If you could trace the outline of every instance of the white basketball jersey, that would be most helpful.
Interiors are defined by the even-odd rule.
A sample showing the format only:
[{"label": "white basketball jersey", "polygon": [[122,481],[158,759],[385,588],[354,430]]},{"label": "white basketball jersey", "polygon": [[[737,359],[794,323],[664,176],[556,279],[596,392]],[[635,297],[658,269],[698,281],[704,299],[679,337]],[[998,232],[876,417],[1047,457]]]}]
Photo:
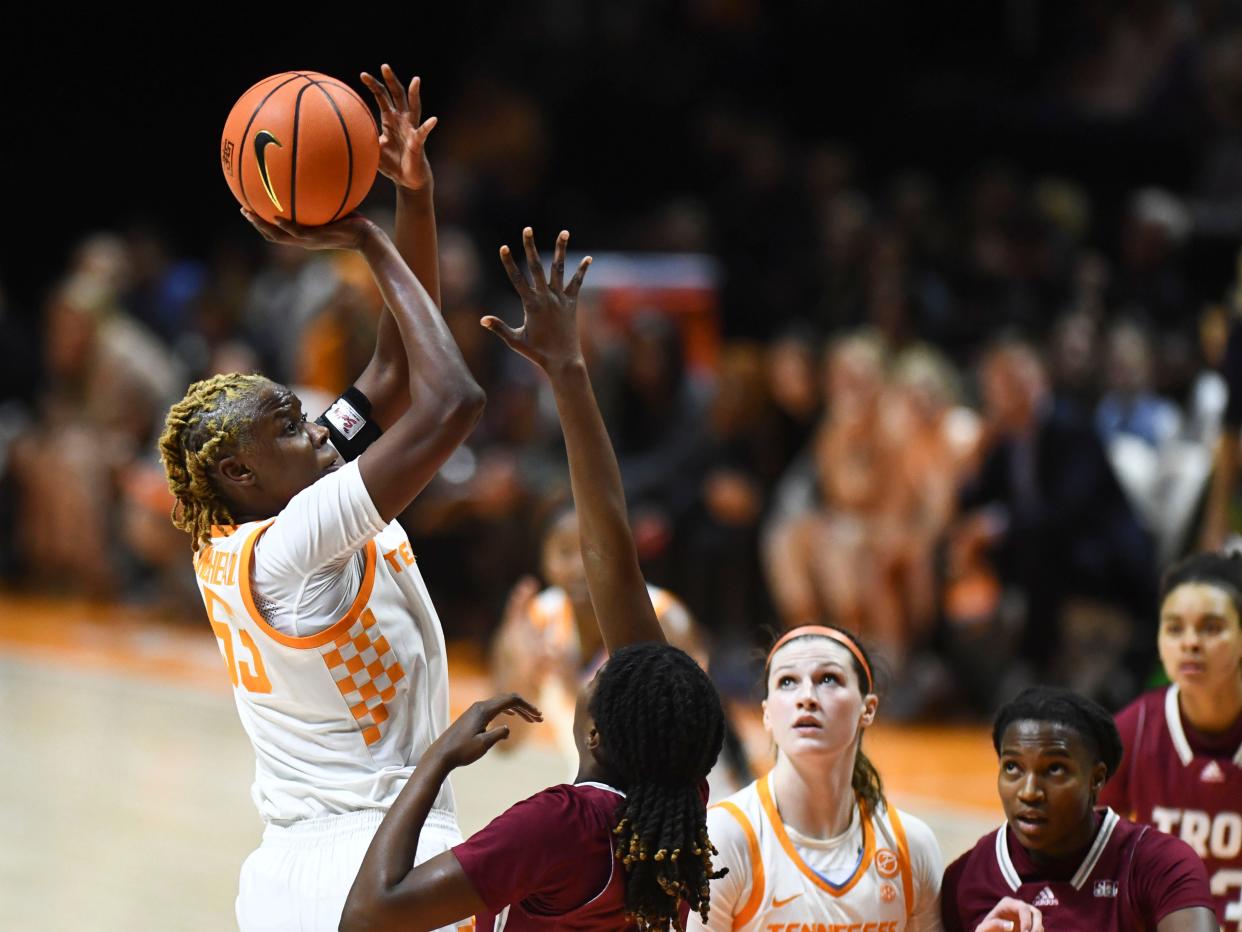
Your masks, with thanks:
[{"label": "white basketball jersey", "polygon": [[[195,555],[195,567],[206,610],[232,680],[237,710],[257,756],[252,796],[265,822],[284,823],[370,808],[387,809],[396,798],[420,756],[449,723],[446,653],[442,631],[404,531],[393,521],[364,546],[365,567],[358,593],[345,615],[317,634],[294,638],[271,627],[257,609],[251,586],[251,560],[256,542],[272,521],[213,529],[212,541]],[[446,780],[434,807],[455,812],[451,788]]]},{"label": "white basketball jersey", "polygon": [[[732,929],[750,932],[773,929],[841,929],[895,932],[905,929],[916,904],[909,846],[898,810],[890,806],[884,814],[870,814],[862,820],[862,852],[853,874],[839,884],[831,883],[803,861],[785,829],[771,794],[769,776],[765,776],[711,808],[724,810],[743,828],[749,848],[749,887],[734,914]],[[860,801],[858,812],[866,813]]]}]

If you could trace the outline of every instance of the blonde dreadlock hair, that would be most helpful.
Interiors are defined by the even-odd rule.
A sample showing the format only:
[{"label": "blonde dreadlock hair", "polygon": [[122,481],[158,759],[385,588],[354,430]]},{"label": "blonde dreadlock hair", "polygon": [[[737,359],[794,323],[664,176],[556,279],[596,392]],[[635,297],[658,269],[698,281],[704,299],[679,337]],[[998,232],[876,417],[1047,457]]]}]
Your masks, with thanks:
[{"label": "blonde dreadlock hair", "polygon": [[258,411],[256,404],[260,389],[269,384],[269,380],[259,375],[233,373],[214,376],[192,384],[184,397],[169,410],[159,442],[160,457],[165,469],[169,488],[176,500],[171,516],[173,525],[190,534],[195,552],[210,539],[212,526],[234,523],[231,511],[212,478],[212,470],[223,457],[237,453],[252,441],[250,430]]},{"label": "blonde dreadlock hair", "polygon": [[687,654],[666,644],[644,643],[615,650],[600,672],[588,709],[604,742],[610,769],[622,780],[626,795],[616,809],[614,854],[626,870],[626,912],[640,931],[681,929],[679,909],[682,900],[707,923],[711,880],[723,876],[727,869],[713,871],[711,856],[717,853],[707,834],[705,804],[699,787],[716,761],[723,741],[724,715],[716,689],[707,675]]}]

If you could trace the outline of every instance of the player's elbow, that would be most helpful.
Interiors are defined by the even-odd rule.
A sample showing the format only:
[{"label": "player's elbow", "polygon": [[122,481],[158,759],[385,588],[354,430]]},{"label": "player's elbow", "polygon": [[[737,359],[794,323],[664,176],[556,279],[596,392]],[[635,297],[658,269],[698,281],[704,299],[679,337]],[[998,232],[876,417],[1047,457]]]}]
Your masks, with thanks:
[{"label": "player's elbow", "polygon": [[366,910],[358,906],[351,897],[345,904],[338,926],[338,932],[374,932],[374,927],[369,921]]},{"label": "player's elbow", "polygon": [[468,419],[471,427],[479,420],[486,406],[486,395],[483,389],[471,377],[469,379],[455,391],[454,402],[455,410],[463,417]]},{"label": "player's elbow", "polygon": [[482,388],[470,377],[460,383],[455,385],[441,398],[441,424],[446,431],[464,440],[472,431],[481,417],[486,405],[486,396]]},{"label": "player's elbow", "polygon": [[367,902],[362,898],[358,898],[351,895],[346,901],[338,927],[338,932],[382,932],[393,927],[392,923],[383,920],[383,910],[377,908],[377,904]]}]

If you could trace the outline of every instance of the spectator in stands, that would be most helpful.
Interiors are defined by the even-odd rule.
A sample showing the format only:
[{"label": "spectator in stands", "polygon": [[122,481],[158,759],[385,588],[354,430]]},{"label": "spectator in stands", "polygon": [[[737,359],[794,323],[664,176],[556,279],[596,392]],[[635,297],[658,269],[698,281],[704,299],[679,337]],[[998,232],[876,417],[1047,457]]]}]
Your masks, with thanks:
[{"label": "spectator in stands", "polygon": [[[1025,595],[1026,607],[1017,658],[1039,676],[1054,677],[1067,673],[1056,664],[1066,609],[1074,598],[1121,609],[1129,616],[1131,642],[1149,636],[1155,596],[1149,581],[1154,571],[1152,543],[1134,515],[1112,471],[1106,452],[1090,419],[1072,405],[1052,396],[1044,364],[1030,345],[1012,340],[996,343],[985,353],[980,368],[986,420],[982,464],[960,494],[963,514],[954,531],[953,549],[959,561],[986,553],[1004,586],[1016,587]],[[1132,692],[1140,683],[1117,681],[1114,685]]]},{"label": "spectator in stands", "polygon": [[1157,450],[1178,433],[1181,425],[1181,416],[1176,405],[1156,393],[1152,386],[1152,354],[1148,335],[1142,327],[1131,321],[1120,321],[1113,326],[1106,339],[1105,392],[1095,411],[1096,426],[1107,446],[1119,435],[1132,437]]}]

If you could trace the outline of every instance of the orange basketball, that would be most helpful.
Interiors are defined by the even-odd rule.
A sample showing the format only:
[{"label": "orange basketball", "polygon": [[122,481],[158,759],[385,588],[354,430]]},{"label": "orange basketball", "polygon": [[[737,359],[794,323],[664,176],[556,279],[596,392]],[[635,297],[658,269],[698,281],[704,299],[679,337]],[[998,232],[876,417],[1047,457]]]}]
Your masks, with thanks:
[{"label": "orange basketball", "polygon": [[234,105],[225,123],[220,152],[222,170],[233,195],[244,206],[270,222],[277,217],[304,225],[321,225],[343,217],[358,206],[374,183],[379,157],[378,130],[370,110],[360,97],[344,83],[319,73],[302,71],[278,74],[254,84]]}]

